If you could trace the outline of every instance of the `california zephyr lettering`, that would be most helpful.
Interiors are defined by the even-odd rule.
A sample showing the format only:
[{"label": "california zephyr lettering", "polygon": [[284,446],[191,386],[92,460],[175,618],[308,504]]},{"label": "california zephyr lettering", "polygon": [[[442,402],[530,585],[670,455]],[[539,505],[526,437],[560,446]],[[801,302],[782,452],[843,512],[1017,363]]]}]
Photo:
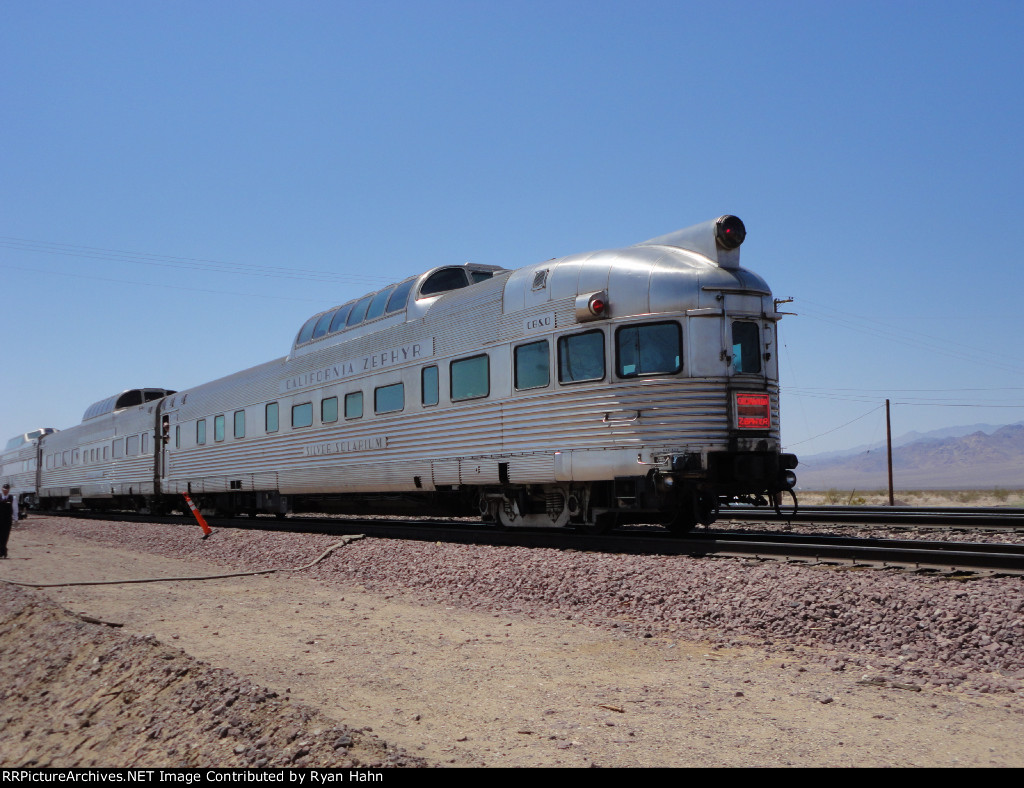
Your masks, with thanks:
[{"label": "california zephyr lettering", "polygon": [[279,393],[285,394],[311,387],[325,385],[348,378],[363,372],[370,372],[433,356],[432,341],[416,343],[395,348],[358,359],[342,362],[304,373],[282,380],[279,385]]}]

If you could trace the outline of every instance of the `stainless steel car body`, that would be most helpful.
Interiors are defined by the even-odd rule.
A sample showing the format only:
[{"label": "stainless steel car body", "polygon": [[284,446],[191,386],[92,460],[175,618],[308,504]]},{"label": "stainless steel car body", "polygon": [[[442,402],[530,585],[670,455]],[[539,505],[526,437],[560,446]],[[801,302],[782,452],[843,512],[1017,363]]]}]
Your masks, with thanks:
[{"label": "stainless steel car body", "polygon": [[53,428],[40,428],[14,437],[8,441],[4,449],[0,454],[0,485],[9,484],[11,494],[18,496],[23,504],[28,500],[33,500],[38,486],[38,454],[40,439],[57,431]]},{"label": "stainless steel car body", "polygon": [[96,403],[87,410],[81,424],[46,437],[43,442],[39,470],[39,490],[41,498],[61,501],[69,507],[83,506],[87,501],[98,502],[151,496],[158,492],[154,471],[154,459],[156,415],[160,400],[169,392],[164,389],[130,389]]},{"label": "stainless steel car body", "polygon": [[[567,256],[512,271],[479,265],[445,266],[311,317],[300,330],[289,355],[139,407],[96,415],[78,427],[48,438],[44,453],[59,458],[71,451],[72,463],[43,469],[43,495],[72,502],[95,497],[191,495],[210,508],[251,513],[366,501],[372,496],[417,496],[459,502],[508,524],[557,525],[594,522],[604,513],[687,511],[686,524],[708,516],[719,498],[736,495],[770,496],[790,487],[780,474],[796,462],[780,458],[779,426],[775,304],[765,280],[739,266],[739,246],[745,231],[735,216],[722,218],[622,249]],[[150,436],[151,454],[95,462],[96,450],[125,435]],[[529,350],[529,386],[518,379]],[[666,348],[675,361],[647,362]],[[577,375],[572,358],[592,371]]]}]

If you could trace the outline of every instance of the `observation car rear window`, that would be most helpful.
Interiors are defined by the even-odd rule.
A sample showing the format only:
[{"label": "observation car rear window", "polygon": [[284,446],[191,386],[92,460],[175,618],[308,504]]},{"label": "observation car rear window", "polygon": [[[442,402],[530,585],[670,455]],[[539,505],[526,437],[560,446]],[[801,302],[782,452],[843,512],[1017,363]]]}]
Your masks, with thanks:
[{"label": "observation car rear window", "polygon": [[430,275],[420,288],[420,297],[438,294],[465,287],[469,284],[464,270],[460,268],[444,268]]},{"label": "observation car rear window", "polygon": [[379,414],[391,412],[400,411],[404,409],[404,382],[376,388],[374,394],[374,404],[375,412]]},{"label": "observation car rear window", "polygon": [[664,322],[633,325],[620,328],[616,333],[617,365],[617,372],[620,377],[632,377],[662,374],[674,374],[682,369],[682,358],[681,354],[682,340],[681,329],[678,323]]},{"label": "observation car rear window", "polygon": [[759,373],[761,369],[761,362],[759,328],[756,322],[744,321],[733,321],[732,326],[732,370],[736,373]]},{"label": "observation car rear window", "polygon": [[489,393],[489,357],[485,354],[452,362],[450,366],[450,383],[451,401],[457,401],[486,397]]},{"label": "observation car rear window", "polygon": [[559,371],[559,382],[570,383],[604,379],[605,372],[604,335],[602,331],[596,330],[577,334],[560,337],[558,341]]},{"label": "observation car rear window", "polygon": [[550,349],[547,339],[522,345],[515,348],[515,389],[522,390],[545,387],[549,385],[550,381],[549,363]]}]

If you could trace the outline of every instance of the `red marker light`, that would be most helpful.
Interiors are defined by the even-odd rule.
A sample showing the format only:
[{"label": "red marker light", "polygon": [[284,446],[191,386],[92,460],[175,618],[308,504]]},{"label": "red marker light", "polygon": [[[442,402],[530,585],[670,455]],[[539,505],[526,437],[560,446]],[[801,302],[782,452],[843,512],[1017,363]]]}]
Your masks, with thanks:
[{"label": "red marker light", "polygon": [[599,315],[603,313],[606,305],[604,301],[599,298],[593,298],[590,302],[589,307],[591,312],[595,315]]}]

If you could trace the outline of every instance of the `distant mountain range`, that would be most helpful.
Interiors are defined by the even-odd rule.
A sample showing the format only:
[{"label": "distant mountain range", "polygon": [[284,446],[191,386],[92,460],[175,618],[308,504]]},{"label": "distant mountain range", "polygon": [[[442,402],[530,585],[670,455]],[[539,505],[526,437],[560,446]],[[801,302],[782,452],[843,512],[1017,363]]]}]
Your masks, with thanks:
[{"label": "distant mountain range", "polygon": [[[1016,489],[1024,488],[1024,421],[1009,425],[999,426],[979,424],[947,428],[926,433],[910,432],[893,441],[893,473],[895,489],[983,489],[997,487]],[[886,489],[888,484],[885,443],[880,446],[863,446],[848,450],[800,457],[800,466],[796,469],[799,490],[848,489],[869,490]]]}]

